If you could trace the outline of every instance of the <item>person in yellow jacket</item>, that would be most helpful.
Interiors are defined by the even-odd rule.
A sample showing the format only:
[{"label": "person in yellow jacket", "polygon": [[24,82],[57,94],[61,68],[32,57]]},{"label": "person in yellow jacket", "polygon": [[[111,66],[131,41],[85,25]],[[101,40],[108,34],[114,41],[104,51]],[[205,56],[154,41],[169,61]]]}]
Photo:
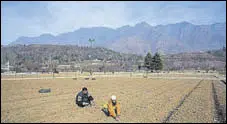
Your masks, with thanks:
[{"label": "person in yellow jacket", "polygon": [[116,98],[117,97],[113,95],[112,97],[111,95],[111,99],[108,101],[109,102],[103,105],[103,109],[102,109],[104,113],[108,116],[111,116],[117,121],[121,120],[120,119],[120,105]]}]

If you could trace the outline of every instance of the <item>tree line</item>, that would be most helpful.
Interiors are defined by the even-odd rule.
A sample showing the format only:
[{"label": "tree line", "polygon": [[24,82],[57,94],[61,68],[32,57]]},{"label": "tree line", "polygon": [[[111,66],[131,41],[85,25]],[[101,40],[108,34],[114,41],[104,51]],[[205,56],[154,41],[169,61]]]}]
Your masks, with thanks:
[{"label": "tree line", "polygon": [[138,69],[141,70],[141,67],[145,67],[147,70],[148,71],[152,71],[150,72],[161,70],[163,69],[163,59],[161,57],[160,53],[156,52],[154,56],[152,57],[151,53],[149,51],[145,57],[144,61],[144,65],[140,66],[142,65],[139,65]]}]

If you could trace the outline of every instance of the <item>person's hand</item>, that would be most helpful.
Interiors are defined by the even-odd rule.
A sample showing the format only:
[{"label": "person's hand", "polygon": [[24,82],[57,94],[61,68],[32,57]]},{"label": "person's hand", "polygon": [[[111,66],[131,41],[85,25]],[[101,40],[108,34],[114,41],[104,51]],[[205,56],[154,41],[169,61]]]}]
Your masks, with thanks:
[{"label": "person's hand", "polygon": [[116,121],[120,121],[120,120],[119,116],[116,116],[115,119]]},{"label": "person's hand", "polygon": [[88,105],[90,103],[83,102],[82,104],[84,105]]},{"label": "person's hand", "polygon": [[95,106],[95,102],[93,100],[91,103],[92,106]]}]

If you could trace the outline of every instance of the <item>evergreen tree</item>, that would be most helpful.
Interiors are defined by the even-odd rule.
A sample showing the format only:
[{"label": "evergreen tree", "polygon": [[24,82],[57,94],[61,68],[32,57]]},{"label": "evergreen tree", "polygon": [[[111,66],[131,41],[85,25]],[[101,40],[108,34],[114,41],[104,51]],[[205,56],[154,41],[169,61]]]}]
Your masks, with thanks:
[{"label": "evergreen tree", "polygon": [[153,70],[153,64],[152,60],[153,62],[151,54],[149,51],[146,56],[144,61],[144,65],[147,69],[152,70]]},{"label": "evergreen tree", "polygon": [[156,52],[152,60],[153,60],[153,67],[154,65],[153,69],[156,70],[162,70],[163,68],[163,62],[159,53]]}]

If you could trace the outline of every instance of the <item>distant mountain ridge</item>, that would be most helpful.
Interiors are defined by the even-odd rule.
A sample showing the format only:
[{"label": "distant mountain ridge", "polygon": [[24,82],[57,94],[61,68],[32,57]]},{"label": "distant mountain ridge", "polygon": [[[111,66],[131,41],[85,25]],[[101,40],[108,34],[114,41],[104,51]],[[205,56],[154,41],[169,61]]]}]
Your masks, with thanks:
[{"label": "distant mountain ridge", "polygon": [[72,32],[63,33],[56,36],[49,34],[43,34],[37,37],[20,37],[9,45],[20,44],[42,44],[65,45],[75,45],[86,46],[90,45],[88,41],[89,38],[94,38],[95,40],[94,46],[105,47],[120,52],[139,54],[144,54],[151,50],[153,53],[157,51],[161,51],[164,53],[178,53],[182,52],[205,51],[211,49],[217,49],[221,48],[226,45],[226,23],[217,23],[209,25],[195,25],[185,21],[179,23],[173,24],[152,26],[145,22],[138,23],[134,26],[125,25],[116,29],[101,27],[81,28]]}]

